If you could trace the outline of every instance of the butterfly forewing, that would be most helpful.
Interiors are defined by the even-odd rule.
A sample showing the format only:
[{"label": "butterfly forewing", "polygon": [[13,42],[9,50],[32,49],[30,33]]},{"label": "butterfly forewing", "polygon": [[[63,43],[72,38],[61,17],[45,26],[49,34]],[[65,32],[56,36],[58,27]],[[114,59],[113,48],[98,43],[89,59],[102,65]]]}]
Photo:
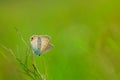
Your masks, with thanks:
[{"label": "butterfly forewing", "polygon": [[38,47],[37,42],[37,40],[39,39],[35,38],[31,41],[31,44],[32,48],[37,48]]},{"label": "butterfly forewing", "polygon": [[39,50],[40,47],[38,46],[41,46],[37,44],[40,44],[40,39],[39,41],[38,36],[33,36],[29,39],[32,41],[30,41],[33,52],[37,55],[41,54],[40,53],[40,48]]}]

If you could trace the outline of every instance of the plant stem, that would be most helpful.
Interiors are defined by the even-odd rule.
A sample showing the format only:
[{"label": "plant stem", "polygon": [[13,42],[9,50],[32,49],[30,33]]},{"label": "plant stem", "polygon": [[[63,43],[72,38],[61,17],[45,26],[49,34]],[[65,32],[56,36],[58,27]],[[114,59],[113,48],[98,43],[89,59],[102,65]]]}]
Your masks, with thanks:
[{"label": "plant stem", "polygon": [[32,53],[32,65],[34,69],[37,73],[38,74],[40,79],[43,80],[42,75],[39,71],[36,65],[35,58],[34,60],[34,55]]}]

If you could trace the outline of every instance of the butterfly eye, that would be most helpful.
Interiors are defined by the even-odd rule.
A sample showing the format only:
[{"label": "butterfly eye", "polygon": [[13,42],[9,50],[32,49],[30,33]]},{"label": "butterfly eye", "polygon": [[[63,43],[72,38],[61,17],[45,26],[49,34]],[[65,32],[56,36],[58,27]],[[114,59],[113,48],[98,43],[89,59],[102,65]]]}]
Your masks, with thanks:
[{"label": "butterfly eye", "polygon": [[31,42],[34,38],[33,36],[31,39]]}]

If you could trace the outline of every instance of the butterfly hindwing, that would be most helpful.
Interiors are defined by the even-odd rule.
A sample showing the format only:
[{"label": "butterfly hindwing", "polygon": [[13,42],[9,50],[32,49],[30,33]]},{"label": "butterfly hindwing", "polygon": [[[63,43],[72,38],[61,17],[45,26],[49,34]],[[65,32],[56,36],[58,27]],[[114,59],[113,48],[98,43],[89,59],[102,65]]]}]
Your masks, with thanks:
[{"label": "butterfly hindwing", "polygon": [[49,51],[49,50],[53,48],[53,45],[52,44],[48,44],[48,46],[40,53],[45,53]]},{"label": "butterfly hindwing", "polygon": [[40,50],[42,54],[43,52],[46,48],[48,45],[50,41],[50,37],[48,36],[39,36],[41,40],[41,45]]}]

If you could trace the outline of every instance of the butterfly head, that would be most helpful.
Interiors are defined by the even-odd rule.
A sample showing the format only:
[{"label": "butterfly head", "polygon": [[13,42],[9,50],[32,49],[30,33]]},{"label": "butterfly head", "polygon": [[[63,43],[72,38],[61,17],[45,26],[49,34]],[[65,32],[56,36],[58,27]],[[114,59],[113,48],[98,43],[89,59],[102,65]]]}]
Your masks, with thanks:
[{"label": "butterfly head", "polygon": [[32,43],[39,38],[38,37],[37,35],[34,35],[30,37],[30,42]]},{"label": "butterfly head", "polygon": [[30,41],[32,41],[37,38],[37,35],[34,35],[30,37]]}]

